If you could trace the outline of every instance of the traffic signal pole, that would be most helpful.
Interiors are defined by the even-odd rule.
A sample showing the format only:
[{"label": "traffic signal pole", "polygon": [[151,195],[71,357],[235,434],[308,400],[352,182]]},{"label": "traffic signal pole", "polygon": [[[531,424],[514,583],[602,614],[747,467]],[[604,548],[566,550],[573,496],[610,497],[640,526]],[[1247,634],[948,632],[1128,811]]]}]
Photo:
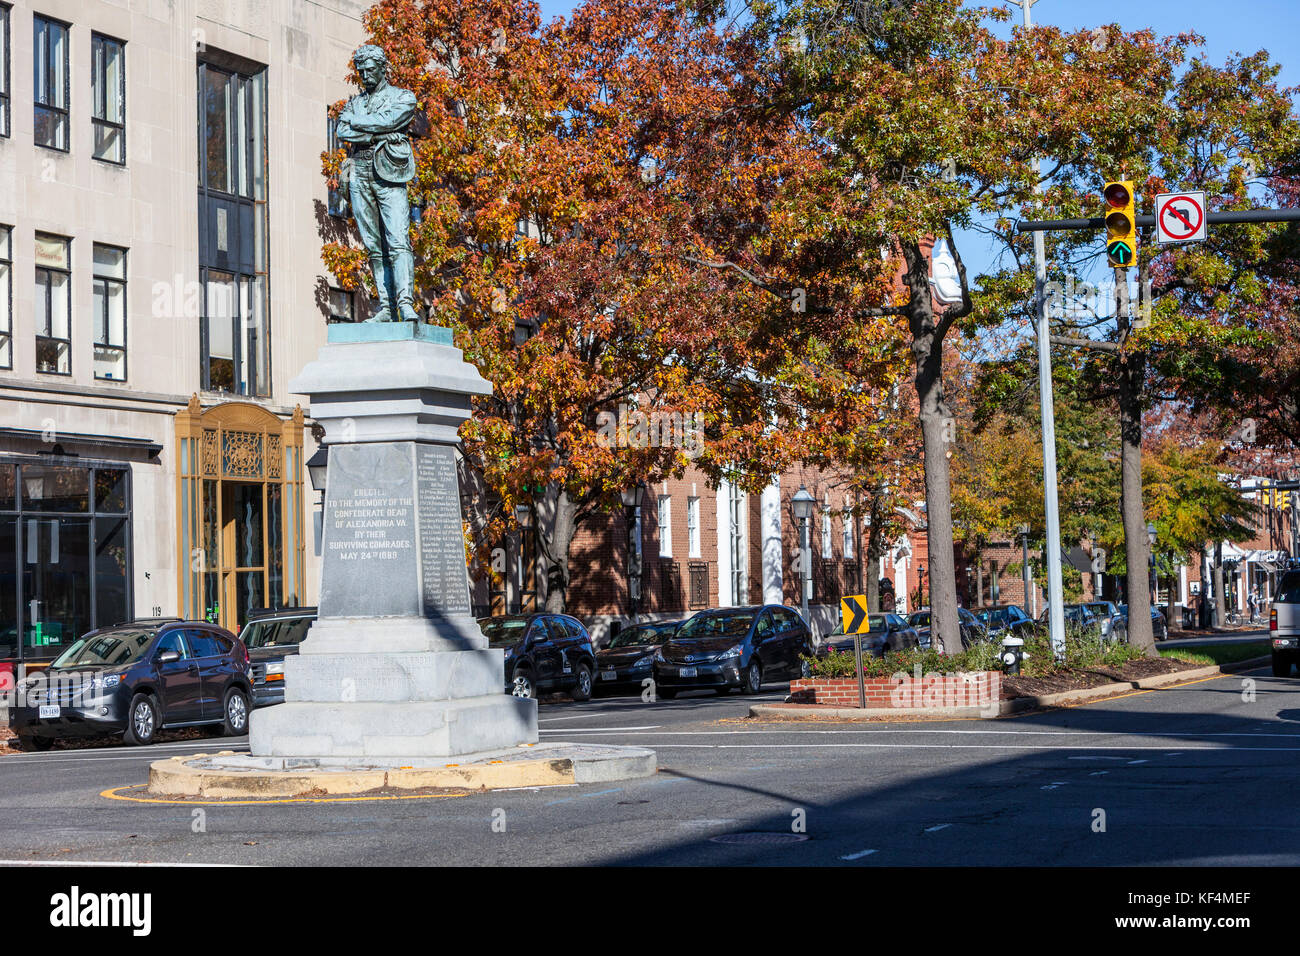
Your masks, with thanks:
[{"label": "traffic signal pole", "polygon": [[1035,285],[1041,429],[1044,474],[1045,510],[1045,553],[1048,575],[1048,606],[1049,630],[1054,657],[1060,662],[1065,658],[1065,639],[1055,431],[1054,424],[1054,403],[1051,373],[1050,334],[1046,301],[1046,274],[1045,241],[1042,230],[1033,233],[1035,264]]},{"label": "traffic signal pole", "polygon": [[[1051,377],[1049,328],[1046,303],[1046,270],[1044,233],[1048,231],[1065,231],[1106,228],[1106,216],[1085,219],[1022,221],[1016,223],[1016,231],[1033,233],[1035,264],[1035,297],[1044,472],[1046,531],[1045,547],[1048,575],[1049,623],[1054,656],[1063,659],[1065,647],[1059,516],[1054,423],[1054,403]],[[1210,224],[1256,223],[1300,221],[1300,207],[1207,213],[1206,220]],[[1155,215],[1133,216],[1135,227],[1156,226]],[[1028,4],[1024,8],[1028,26]]]}]

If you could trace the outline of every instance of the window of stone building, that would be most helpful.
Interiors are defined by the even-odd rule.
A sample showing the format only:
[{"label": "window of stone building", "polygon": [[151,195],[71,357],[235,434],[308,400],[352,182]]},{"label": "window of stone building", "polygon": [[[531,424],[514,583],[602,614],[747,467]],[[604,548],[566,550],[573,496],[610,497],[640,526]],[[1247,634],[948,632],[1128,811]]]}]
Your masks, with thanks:
[{"label": "window of stone building", "polygon": [[124,164],[126,159],[125,104],[125,57],[123,41],[92,33],[92,93],[93,157],[114,164]]},{"label": "window of stone building", "polygon": [[830,559],[832,556],[832,535],[831,516],[829,511],[823,511],[821,515],[821,556],[825,559]]},{"label": "window of stone building", "polygon": [[854,528],[854,517],[850,509],[844,508],[842,516],[843,558],[850,561],[854,556],[855,541]]},{"label": "window of stone building", "polygon": [[35,290],[36,342],[36,366],[38,372],[66,375],[71,375],[70,360],[70,242],[67,238],[37,233],[35,241],[36,249]]},{"label": "window of stone building", "polygon": [[351,323],[356,320],[355,311],[355,296],[352,292],[334,287],[329,287],[327,300],[328,316],[327,323]]},{"label": "window of stone building", "polygon": [[126,304],[126,249],[95,243],[93,249],[94,268],[93,289],[95,343],[94,348],[94,375],[97,379],[125,381],[127,375]]},{"label": "window of stone building", "polygon": [[271,392],[266,183],[267,156],[265,68],[242,63],[235,65],[234,59],[211,51],[211,59],[197,64],[198,111],[200,280],[204,288],[200,333],[201,382],[204,390],[265,397]]},{"label": "window of stone building", "polygon": [[66,152],[69,147],[68,127],[69,123],[69,25],[36,14],[33,18],[34,116],[34,140],[37,145]]},{"label": "window of stone building", "polygon": [[129,620],[132,614],[131,471],[120,463],[49,464],[25,459],[0,460],[0,659],[51,660],[90,629]]},{"label": "window of stone building", "polygon": [[0,368],[8,369],[12,368],[12,234],[12,227],[0,225]]},{"label": "window of stone building", "polygon": [[9,137],[10,131],[10,5],[0,3],[0,137]]}]

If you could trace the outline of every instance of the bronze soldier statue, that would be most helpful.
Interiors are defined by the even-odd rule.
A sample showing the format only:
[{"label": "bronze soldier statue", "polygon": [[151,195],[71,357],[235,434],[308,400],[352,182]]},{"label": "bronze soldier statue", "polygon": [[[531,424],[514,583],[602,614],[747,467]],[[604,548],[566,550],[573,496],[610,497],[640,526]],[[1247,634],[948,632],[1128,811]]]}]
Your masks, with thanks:
[{"label": "bronze soldier statue", "polygon": [[354,52],[353,62],[361,81],[362,92],[351,97],[339,116],[335,135],[349,145],[347,184],[353,214],[367,252],[379,299],[379,310],[367,322],[418,321],[413,302],[413,261],[409,239],[410,210],[407,185],[414,175],[415,163],[408,131],[416,117],[417,103],[414,92],[392,86],[388,80],[388,61],[383,49],[366,43]]}]

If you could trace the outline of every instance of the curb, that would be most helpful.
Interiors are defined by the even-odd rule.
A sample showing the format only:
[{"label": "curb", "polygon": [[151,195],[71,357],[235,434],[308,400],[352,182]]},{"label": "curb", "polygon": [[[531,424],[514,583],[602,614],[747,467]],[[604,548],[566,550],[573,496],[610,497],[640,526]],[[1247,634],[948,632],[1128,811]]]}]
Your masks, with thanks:
[{"label": "curb", "polygon": [[1057,693],[1000,700],[996,714],[987,713],[987,708],[975,707],[897,708],[850,708],[821,705],[755,705],[750,708],[749,717],[772,717],[817,716],[863,720],[893,717],[912,717],[991,718],[1105,697],[1134,690],[1152,689],[1252,669],[1270,661],[1270,655],[1229,664],[1207,666],[1123,682],[1118,682]]},{"label": "curb", "polygon": [[610,748],[608,753],[594,753],[587,747],[581,755],[496,760],[429,767],[371,767],[352,769],[304,769],[282,770],[220,766],[221,759],[237,756],[230,752],[178,756],[151,763],[147,791],[153,795],[222,798],[263,798],[358,794],[376,790],[410,790],[433,789],[488,790],[527,787],[550,787],[652,776],[658,770],[655,752],[638,748]]}]

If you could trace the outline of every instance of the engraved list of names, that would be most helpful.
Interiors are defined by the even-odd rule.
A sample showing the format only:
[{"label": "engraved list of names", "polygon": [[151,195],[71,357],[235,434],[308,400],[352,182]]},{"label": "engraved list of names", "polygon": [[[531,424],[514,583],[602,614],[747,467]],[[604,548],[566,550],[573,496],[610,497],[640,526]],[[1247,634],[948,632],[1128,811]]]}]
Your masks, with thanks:
[{"label": "engraved list of names", "polygon": [[419,557],[425,613],[468,614],[470,610],[464,541],[457,471],[454,451],[448,446],[418,445],[416,451],[416,485],[418,500]]}]

